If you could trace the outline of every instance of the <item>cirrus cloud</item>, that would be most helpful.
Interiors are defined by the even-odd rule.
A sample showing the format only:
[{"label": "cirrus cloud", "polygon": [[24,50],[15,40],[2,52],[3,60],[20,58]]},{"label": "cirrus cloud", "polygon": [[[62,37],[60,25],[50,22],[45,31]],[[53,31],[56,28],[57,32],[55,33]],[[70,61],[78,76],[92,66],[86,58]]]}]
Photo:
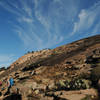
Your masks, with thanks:
[{"label": "cirrus cloud", "polygon": [[74,26],[72,34],[73,35],[78,33],[79,34],[85,32],[83,33],[87,33],[90,34],[88,33],[93,34],[100,34],[100,30],[99,32],[100,26],[100,17],[99,19],[100,13],[100,2],[95,3],[94,5],[87,9],[82,9],[79,14],[78,16],[79,20],[78,21],[74,23]]},{"label": "cirrus cloud", "polygon": [[0,67],[6,66],[5,67],[11,66],[9,65],[14,61],[15,61],[16,58],[15,55],[11,54],[0,54]]}]

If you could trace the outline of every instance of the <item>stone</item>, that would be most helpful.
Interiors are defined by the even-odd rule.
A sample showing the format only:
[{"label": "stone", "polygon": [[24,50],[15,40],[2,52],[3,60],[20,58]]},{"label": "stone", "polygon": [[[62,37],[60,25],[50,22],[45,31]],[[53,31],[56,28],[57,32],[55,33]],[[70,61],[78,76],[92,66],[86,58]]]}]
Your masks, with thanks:
[{"label": "stone", "polygon": [[31,88],[34,90],[37,89],[38,85],[36,82],[26,82],[25,85],[26,87]]},{"label": "stone", "polygon": [[48,85],[48,89],[51,90],[56,89],[56,86],[54,82],[53,82]]},{"label": "stone", "polygon": [[34,90],[35,94],[39,94],[39,90],[35,90],[35,92]]},{"label": "stone", "polygon": [[46,85],[44,84],[38,84],[36,88],[40,90],[46,90]]}]

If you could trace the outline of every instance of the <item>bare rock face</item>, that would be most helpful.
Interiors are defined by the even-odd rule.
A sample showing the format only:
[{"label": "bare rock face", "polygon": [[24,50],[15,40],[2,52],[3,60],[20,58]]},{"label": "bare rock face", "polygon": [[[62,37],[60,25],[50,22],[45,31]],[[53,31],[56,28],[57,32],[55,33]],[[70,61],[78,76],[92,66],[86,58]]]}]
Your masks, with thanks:
[{"label": "bare rock face", "polygon": [[[1,71],[0,76],[1,82],[2,80],[2,84],[0,87],[0,94],[1,92],[0,100],[99,100],[98,97],[98,92],[100,88],[100,39],[100,35],[96,35],[98,36],[91,37],[74,42],[70,44],[59,47],[52,50],[45,50],[34,52],[28,53],[23,56],[13,63],[10,67],[5,70]],[[11,88],[9,93],[6,96],[4,95],[7,91],[7,84],[6,84],[8,76],[12,76],[14,80],[14,84]]]}]

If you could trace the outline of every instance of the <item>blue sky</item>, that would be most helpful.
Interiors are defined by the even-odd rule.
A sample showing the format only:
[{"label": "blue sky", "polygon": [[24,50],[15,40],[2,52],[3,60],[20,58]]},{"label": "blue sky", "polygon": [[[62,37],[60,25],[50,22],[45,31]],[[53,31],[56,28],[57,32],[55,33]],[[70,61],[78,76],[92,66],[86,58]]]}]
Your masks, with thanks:
[{"label": "blue sky", "polygon": [[9,66],[10,64],[28,51],[32,51],[40,50],[44,48],[54,48],[64,44],[66,44],[82,38],[98,34],[100,34],[100,0],[0,0],[0,67],[5,66]]}]

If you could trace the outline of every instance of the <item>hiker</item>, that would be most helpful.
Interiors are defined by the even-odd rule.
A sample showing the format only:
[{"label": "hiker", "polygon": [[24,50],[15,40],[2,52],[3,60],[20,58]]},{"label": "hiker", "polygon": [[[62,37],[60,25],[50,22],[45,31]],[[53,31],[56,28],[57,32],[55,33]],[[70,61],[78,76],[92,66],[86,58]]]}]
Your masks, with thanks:
[{"label": "hiker", "polygon": [[10,77],[9,79],[8,77],[7,84],[8,88],[6,93],[4,94],[7,95],[11,92],[10,91],[11,87],[14,85],[14,81],[12,77]]},{"label": "hiker", "polygon": [[14,81],[12,77],[11,76],[8,80],[8,87],[9,89],[14,85]]}]

